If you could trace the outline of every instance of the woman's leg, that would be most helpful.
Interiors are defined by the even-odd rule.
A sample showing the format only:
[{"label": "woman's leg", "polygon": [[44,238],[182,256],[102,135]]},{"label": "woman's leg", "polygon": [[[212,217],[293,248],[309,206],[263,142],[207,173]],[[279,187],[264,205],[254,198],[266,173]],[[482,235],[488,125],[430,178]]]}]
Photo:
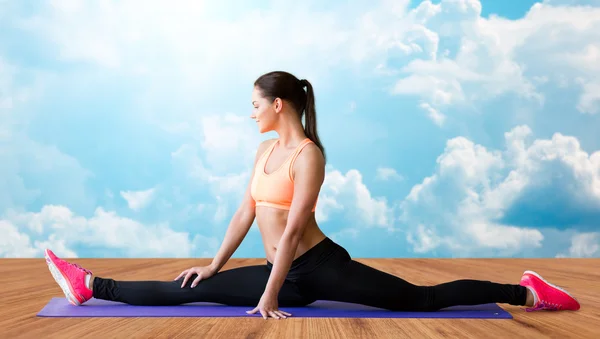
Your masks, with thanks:
[{"label": "woman's leg", "polygon": [[[189,287],[197,275],[192,276],[185,286],[181,288],[183,277],[176,281],[118,281],[110,279],[95,277],[93,284],[93,294],[95,298],[122,302],[134,305],[174,305],[195,302],[212,302],[235,306],[256,306],[261,298],[268,280],[270,271],[266,265],[240,267],[219,272],[207,279],[202,280],[193,288]],[[303,306],[309,303],[299,292],[297,288],[293,283],[286,281],[279,292],[279,306]]]},{"label": "woman's leg", "polygon": [[[185,286],[181,287],[183,277],[177,281],[117,281],[113,279],[98,277],[93,277],[93,283],[88,283],[92,275],[90,271],[56,257],[51,251],[46,250],[46,260],[52,274],[56,281],[63,290],[68,300],[75,305],[80,305],[91,298],[118,301],[134,305],[175,305],[194,302],[214,302],[228,305],[251,306],[257,305],[264,291],[270,272],[268,266],[262,265],[241,267],[220,272],[207,279],[202,280],[193,288],[189,287],[197,275],[193,276]],[[301,295],[296,285],[286,280],[279,293],[279,306],[302,306],[312,302]]]},{"label": "woman's leg", "polygon": [[462,279],[432,286],[419,286],[393,275],[352,260],[346,250],[341,248],[309,275],[298,282],[300,288],[308,295],[317,299],[356,303],[398,311],[433,311],[450,306],[461,305],[472,305],[490,303],[505,303],[515,305],[526,305],[527,288],[516,284],[503,284],[486,281]]}]

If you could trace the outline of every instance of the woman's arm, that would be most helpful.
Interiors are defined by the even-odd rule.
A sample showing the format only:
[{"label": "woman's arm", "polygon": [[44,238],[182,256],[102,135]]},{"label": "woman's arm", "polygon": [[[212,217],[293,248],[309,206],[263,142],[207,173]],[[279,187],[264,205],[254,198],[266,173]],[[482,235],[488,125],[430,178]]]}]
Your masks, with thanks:
[{"label": "woman's arm", "polygon": [[286,227],[278,245],[272,271],[265,290],[265,293],[277,296],[282,285],[288,273],[299,242],[304,232],[305,228],[312,213],[312,209],[318,196],[325,174],[325,168],[324,158],[319,148],[313,144],[309,144],[298,157],[295,163],[294,170],[294,193],[290,210],[288,216]]},{"label": "woman's arm", "polygon": [[254,176],[254,170],[257,161],[273,140],[272,139],[261,142],[257,150],[251,175],[242,202],[233,216],[231,220],[220,248],[211,263],[211,267],[217,272],[223,267],[239,246],[247,234],[255,218],[255,203],[250,193],[252,180]]}]

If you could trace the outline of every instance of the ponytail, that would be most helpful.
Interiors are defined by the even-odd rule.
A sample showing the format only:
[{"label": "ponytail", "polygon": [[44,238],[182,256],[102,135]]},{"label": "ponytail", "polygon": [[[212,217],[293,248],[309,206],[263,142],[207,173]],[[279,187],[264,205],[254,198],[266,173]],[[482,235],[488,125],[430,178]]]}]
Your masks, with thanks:
[{"label": "ponytail", "polygon": [[319,148],[323,154],[323,155],[326,160],[325,152],[324,148],[319,139],[317,131],[317,124],[316,113],[315,100],[313,88],[311,84],[307,80],[303,79],[301,82],[302,86],[306,88],[306,102],[304,108],[305,114],[305,122],[304,131],[308,138],[316,144]]}]

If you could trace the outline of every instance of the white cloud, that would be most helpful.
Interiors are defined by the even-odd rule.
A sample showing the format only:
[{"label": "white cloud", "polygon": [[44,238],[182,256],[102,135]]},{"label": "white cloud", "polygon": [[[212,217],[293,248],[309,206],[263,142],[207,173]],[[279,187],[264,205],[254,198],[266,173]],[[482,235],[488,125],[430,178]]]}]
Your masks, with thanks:
[{"label": "white cloud", "polygon": [[91,247],[102,248],[107,257],[123,255],[129,257],[188,257],[195,256],[198,251],[205,251],[214,249],[215,239],[202,236],[197,236],[191,240],[189,233],[174,231],[166,223],[146,225],[135,220],[119,216],[115,213],[98,207],[92,217],[88,218],[76,215],[68,207],[53,205],[46,205],[38,212],[34,213],[30,212],[24,213],[13,211],[8,211],[0,222],[1,228],[9,234],[8,242],[1,247],[5,255],[32,256],[39,256],[46,247],[52,248],[59,255],[72,257],[76,256],[75,247]]},{"label": "white cloud", "polygon": [[63,153],[57,148],[51,145],[40,144],[20,134],[15,134],[2,145],[0,145],[0,190],[0,213],[6,208],[26,205],[35,201],[63,203],[73,207],[82,208],[89,207],[94,201],[86,194],[85,181],[93,175],[89,170],[82,167],[80,163],[73,157]]},{"label": "white cloud", "polygon": [[[213,194],[217,195],[222,194],[232,194],[241,197],[248,183],[251,167],[253,163],[252,161],[244,163],[241,161],[236,163],[234,159],[229,160],[231,163],[230,167],[239,171],[233,173],[224,171],[219,174],[214,174],[217,170],[213,169],[211,166],[201,159],[201,155],[205,153],[196,146],[185,144],[171,154],[172,160],[176,169],[176,173],[181,173],[187,177],[186,181],[192,186],[198,186],[209,185]],[[216,163],[215,166],[219,167]]]},{"label": "white cloud", "polygon": [[[499,40],[503,27],[490,28],[489,20],[481,18],[481,5],[479,1],[464,0],[460,1],[442,1],[438,5],[427,1],[423,2],[415,9],[407,14],[407,18],[400,18],[423,27],[422,31],[434,37],[432,40],[438,41],[430,57],[409,60],[407,65],[400,67],[401,74],[406,74],[395,84],[392,93],[418,95],[434,109],[439,106],[490,98],[508,92],[521,96],[537,99],[542,99],[531,83],[523,74],[523,70],[517,61],[513,60],[510,51],[501,50],[508,42]],[[457,45],[456,50],[439,50],[440,42],[447,46]],[[386,35],[391,36],[397,32],[389,31]]]},{"label": "white cloud", "polygon": [[[345,209],[343,205],[340,203],[333,197],[328,196],[324,194],[320,194],[317,204],[317,207],[315,211],[315,217],[318,223],[322,223],[330,220],[330,215],[336,211],[341,211]],[[325,187],[325,185],[322,186]]]},{"label": "white cloud", "polygon": [[[239,189],[240,181],[245,179],[248,168],[252,166],[257,149],[262,139],[255,127],[248,117],[228,113],[220,115],[215,114],[202,116],[193,124],[185,123],[180,127],[180,132],[193,138],[197,143],[187,143],[182,145],[170,155],[181,165],[189,169],[191,175],[209,182],[218,182],[227,191]],[[203,133],[197,133],[198,129]]]},{"label": "white cloud", "polygon": [[429,104],[424,102],[418,106],[426,112],[428,117],[437,125],[441,127],[444,123],[447,117]]},{"label": "white cloud", "polygon": [[348,227],[336,232],[334,232],[328,235],[332,240],[338,242],[342,242],[344,238],[358,239],[359,236],[361,232],[361,228],[360,225],[356,225],[358,226],[354,226]]},{"label": "white cloud", "polygon": [[[595,114],[600,111],[600,82],[587,82],[583,81],[582,86],[583,92],[579,99],[577,106],[578,110],[584,113]],[[600,58],[596,61],[600,64]]]},{"label": "white cloud", "polygon": [[[142,8],[135,1],[111,2],[87,2],[74,5],[70,2],[56,1],[42,9],[34,16],[20,22],[20,26],[38,33],[58,47],[58,56],[63,60],[89,62],[111,70],[125,71],[130,74],[141,68],[147,70],[148,75],[160,75],[170,66],[169,72],[185,78],[182,89],[191,86],[210,86],[214,80],[233,66],[237,75],[243,78],[250,76],[255,77],[257,70],[276,68],[304,69],[307,74],[317,74],[315,67],[324,69],[337,62],[336,51],[352,37],[340,27],[339,18],[332,14],[319,12],[308,8],[306,4],[275,3],[268,9],[247,8],[248,5],[231,6],[209,1],[180,1],[177,6],[169,6],[160,1],[147,1]],[[260,44],[266,39],[279,42],[278,48],[271,48]],[[319,63],[310,62],[317,53],[330,58],[319,58]],[[295,16],[281,16],[286,12],[293,12]],[[241,54],[245,62],[238,62]]]},{"label": "white cloud", "polygon": [[120,195],[126,200],[129,208],[135,211],[138,211],[144,208],[151,202],[154,197],[156,190],[155,188],[145,190],[141,191],[120,191]]},{"label": "white cloud", "polygon": [[3,235],[0,239],[0,257],[30,257],[35,255],[38,251],[32,247],[31,241],[28,235],[20,233],[18,229],[11,223],[5,220],[0,220],[0,231]]},{"label": "white cloud", "polygon": [[202,132],[202,137],[201,145],[207,162],[213,170],[218,173],[222,173],[226,172],[232,168],[246,168],[252,165],[261,137],[254,123],[250,120],[249,116],[241,116],[228,113],[229,114],[204,116],[201,119]]},{"label": "white cloud", "polygon": [[82,208],[89,207],[92,202],[85,193],[85,181],[94,174],[82,166],[79,161],[51,144],[43,144],[32,139],[26,133],[29,122],[35,114],[35,110],[28,110],[28,105],[42,93],[44,88],[47,84],[48,77],[44,74],[20,68],[8,62],[0,55],[0,214],[7,208],[19,207],[35,202],[44,203],[50,201],[68,204],[75,208]]},{"label": "white cloud", "polygon": [[337,170],[330,168],[326,173],[325,181],[322,187],[316,212],[319,220],[324,221],[328,219],[332,213],[344,213],[345,217],[361,226],[363,225],[367,227],[373,226],[386,227],[391,227],[393,218],[392,211],[385,198],[372,197],[367,187],[362,181],[362,174],[357,170],[349,170],[344,174]]},{"label": "white cloud", "polygon": [[[454,0],[433,4],[427,0],[413,10],[408,9],[409,1],[387,1],[366,11],[343,7],[329,13],[316,12],[302,4],[276,3],[271,9],[245,11],[242,5],[232,8],[212,2],[188,1],[176,7],[150,0],[143,9],[132,2],[105,3],[55,1],[27,20],[17,19],[17,26],[32,30],[55,47],[57,58],[99,71],[141,80],[142,85],[132,101],[154,115],[155,123],[174,134],[188,139],[171,155],[176,174],[186,174],[170,182],[180,186],[192,210],[201,203],[204,213],[214,208],[214,220],[223,221],[231,207],[229,195],[240,197],[247,183],[249,169],[259,137],[246,116],[210,115],[195,111],[221,86],[229,88],[229,84],[219,80],[226,76],[249,85],[259,73],[275,68],[288,69],[320,85],[334,66],[353,64],[396,79],[394,93],[418,95],[423,109],[432,121],[442,127],[446,120],[444,105],[475,102],[507,93],[542,102],[541,84],[581,88],[577,109],[588,114],[598,113],[599,44],[598,9],[557,8],[537,4],[522,21],[480,17],[481,4],[474,0]],[[439,171],[414,187],[407,201],[416,205],[404,210],[416,229],[412,239],[420,248],[434,249],[444,245],[459,249],[463,242],[439,230],[445,219],[433,215],[415,224],[417,210],[443,209],[441,214],[467,222],[476,240],[497,249],[515,250],[526,245],[538,246],[542,238],[536,230],[523,230],[496,220],[515,209],[515,202],[539,191],[558,176],[577,179],[573,190],[567,180],[560,188],[569,201],[581,202],[579,211],[593,216],[599,182],[593,170],[600,162],[599,153],[587,156],[572,139],[558,135],[551,141],[527,148],[515,128],[505,152],[492,152],[463,138],[454,139],[441,159]],[[52,147],[41,145],[8,127],[22,123],[13,112],[27,97],[27,91],[18,91],[11,78],[19,70],[0,61],[0,163],[0,208],[21,206],[59,190],[64,197],[50,202],[68,206],[72,211],[85,198],[83,185],[91,174],[77,160]],[[366,224],[390,227],[394,223],[387,201],[372,197],[358,171],[331,171],[317,210],[319,220],[330,220],[333,213],[343,213]],[[23,168],[36,178],[59,178],[48,187],[28,186]],[[193,201],[193,189],[208,186],[216,201]],[[283,42],[275,50],[256,42],[267,39]],[[460,192],[460,202],[450,194],[434,192],[449,188]],[[190,109],[171,109],[167,119],[163,108],[181,104]],[[283,19],[279,14],[293,8],[295,17]],[[558,169],[548,165],[550,157],[562,168]],[[503,242],[489,234],[504,234]],[[155,202],[166,198],[155,194]],[[42,169],[35,169],[39,157]]]},{"label": "white cloud", "polygon": [[[544,103],[546,95],[552,95],[552,90],[567,86],[581,89],[577,107],[583,113],[596,114],[600,108],[600,99],[597,94],[600,84],[596,79],[600,78],[600,32],[600,8],[554,6],[557,2],[534,5],[524,18],[511,20],[496,16],[482,18],[480,1],[466,0],[443,0],[437,5],[425,0],[415,9],[396,19],[406,22],[404,26],[378,30],[380,40],[390,40],[404,35],[410,28],[420,27],[419,33],[425,40],[430,41],[431,52],[418,58],[404,58],[401,63],[391,57],[383,63],[389,74],[401,77],[391,89],[391,93],[418,96],[427,106],[420,107],[430,113],[437,112],[446,105],[461,104],[470,105],[505,94],[510,94],[540,103]],[[544,84],[546,88],[536,87]]]},{"label": "white cloud", "polygon": [[[56,45],[59,58],[71,61],[82,61],[128,75],[148,77],[147,86],[138,100],[154,107],[148,102],[175,93],[178,102],[187,101],[194,108],[203,101],[201,94],[216,88],[228,89],[234,84],[217,81],[224,74],[235,73],[236,85],[249,84],[260,74],[273,69],[286,69],[311,80],[318,86],[323,85],[333,67],[344,65],[398,78],[391,93],[420,96],[422,107],[437,125],[444,124],[444,105],[469,104],[507,94],[543,103],[546,93],[536,87],[543,78],[546,84],[571,84],[580,79],[582,90],[578,107],[582,112],[596,113],[600,102],[594,93],[599,78],[598,61],[600,8],[561,7],[555,2],[534,5],[524,18],[512,20],[494,16],[481,18],[481,3],[477,0],[444,0],[437,4],[424,0],[414,9],[409,8],[409,1],[383,1],[377,4],[337,5],[335,10],[324,12],[318,2],[272,3],[266,8],[231,7],[208,1],[183,1],[175,9],[159,1],[148,1],[142,9],[132,2],[102,3],[90,2],[74,5],[69,2],[55,1],[30,18],[18,20],[18,26],[34,32]],[[190,121],[189,110],[172,110],[168,127],[176,131]],[[281,42],[277,48],[268,48],[256,43],[258,37]],[[281,13],[294,12],[293,18],[282,19]],[[185,121],[171,122],[180,114],[186,115]],[[168,89],[164,88],[165,79],[172,80]],[[164,119],[157,115],[158,123],[165,126]],[[548,38],[548,27],[552,27],[552,35]],[[245,62],[238,62],[241,54]]]},{"label": "white cloud", "polygon": [[[283,69],[310,80],[316,88],[322,86],[331,68],[338,65],[340,60],[349,58],[339,51],[354,39],[345,17],[334,11],[322,13],[320,3],[295,3],[274,2],[265,7],[250,3],[233,6],[211,1],[180,1],[175,7],[160,1],[145,1],[142,9],[136,1],[74,3],[67,1],[55,1],[36,7],[34,11],[17,11],[11,18],[11,26],[33,35],[33,40],[43,43],[44,59],[78,64],[77,75],[68,67],[60,72],[80,78],[90,77],[99,83],[97,74],[133,85],[136,90],[128,92],[127,97],[131,104],[126,113],[175,134],[168,138],[192,138],[203,133],[206,153],[205,160],[218,175],[230,170],[231,164],[251,161],[255,150],[258,133],[249,117],[251,84],[260,74],[277,69]],[[206,110],[222,112],[230,109],[241,91],[248,93],[248,114],[240,117],[228,113],[215,116]],[[234,132],[227,138],[220,133],[233,126]],[[262,41],[278,41],[278,47],[265,46]],[[249,152],[238,152],[248,148],[248,144],[253,149]],[[292,18],[280,14],[294,12]]]},{"label": "white cloud", "polygon": [[581,91],[579,108],[581,112],[593,113],[597,110],[597,99],[589,98],[587,86],[594,86],[600,74],[599,62],[600,34],[600,8],[590,8],[573,6],[565,7],[539,3],[534,5],[525,17],[521,20],[513,21],[497,18],[493,18],[486,22],[486,31],[497,38],[504,54],[523,65],[526,70],[527,76],[531,78],[544,77],[549,80],[548,84],[556,83],[558,88],[567,85],[574,85],[581,84]]},{"label": "white cloud", "polygon": [[451,239],[442,239],[431,229],[422,224],[418,224],[413,232],[407,235],[407,240],[409,244],[413,245],[413,250],[417,253],[421,253],[428,252],[438,247],[441,243],[445,243],[449,247],[455,249],[452,245]]},{"label": "white cloud", "polygon": [[400,174],[399,175],[395,169],[386,167],[378,167],[377,170],[376,178],[379,180],[386,181],[392,180],[399,181],[403,180],[403,178]]},{"label": "white cloud", "polygon": [[[161,184],[163,187],[177,186],[180,194],[188,204],[202,204],[202,214],[213,213],[211,219],[219,224],[226,221],[231,211],[235,211],[242,198],[248,184],[256,152],[261,140],[258,132],[250,130],[253,126],[247,122],[248,118],[231,114],[205,116],[198,120],[198,128],[203,131],[197,138],[197,144],[185,143],[170,154],[174,170],[173,177]],[[192,201],[199,190],[210,194],[209,201]],[[201,213],[196,209],[195,213]]]},{"label": "white cloud", "polygon": [[437,158],[438,166],[435,173],[413,187],[410,193],[401,204],[401,227],[408,227],[407,239],[414,247],[415,251],[426,252],[441,249],[450,250],[453,255],[461,256],[498,254],[510,256],[523,250],[542,247],[544,236],[538,228],[588,228],[600,215],[600,151],[589,155],[582,150],[576,138],[556,133],[550,140],[538,139],[527,145],[526,139],[532,131],[526,126],[518,126],[506,134],[506,151],[492,151],[463,137],[448,140],[445,152]]},{"label": "white cloud", "polygon": [[520,131],[516,129],[506,135],[507,141],[511,146],[510,153],[518,167],[510,173],[512,181],[518,181],[529,184],[526,188],[528,193],[539,192],[548,186],[557,194],[558,200],[552,200],[560,204],[567,204],[563,206],[585,214],[593,213],[600,210],[600,151],[589,154],[583,150],[577,138],[556,133],[549,140],[539,139],[534,141],[529,148],[515,147],[516,144],[524,145],[523,138],[530,134],[528,129],[521,127]]},{"label": "white cloud", "polygon": [[[492,45],[479,46],[480,40],[486,39],[488,44],[493,43],[494,36],[477,34],[477,24],[486,22],[480,18],[481,4],[477,1],[460,1],[443,1],[438,6],[426,1],[413,10],[408,9],[408,1],[396,2],[384,1],[377,5],[371,4],[366,12],[360,4],[349,7],[338,6],[335,11],[323,12],[309,3],[295,4],[277,3],[266,9],[247,10],[239,20],[227,20],[232,11],[244,12],[243,8],[233,9],[210,2],[182,2],[176,9],[157,1],[148,1],[143,9],[129,2],[107,3],[98,4],[93,2],[68,6],[63,2],[56,2],[33,17],[22,21],[20,26],[34,31],[57,45],[60,57],[67,60],[86,61],[111,69],[116,68],[130,73],[141,67],[149,71],[144,74],[161,76],[169,64],[173,67],[167,71],[178,78],[183,91],[198,91],[214,84],[214,79],[235,64],[237,76],[250,81],[260,73],[275,68],[294,70],[317,82],[317,75],[343,62],[373,67],[395,60],[408,61],[419,57],[404,70],[414,74],[403,88],[400,81],[396,87],[397,91],[431,91],[443,96],[462,96],[461,81],[484,82],[503,91],[530,90],[530,85],[521,80],[520,69],[501,55],[496,56]],[[454,36],[455,41],[464,40],[464,56],[456,59],[438,59],[443,52],[439,50],[440,39]],[[256,37],[265,37],[281,42],[277,49],[256,47]],[[483,54],[476,61],[489,60],[494,66],[489,71],[487,65],[473,64],[472,53],[480,49]],[[295,13],[293,18],[281,19],[281,13],[291,11]],[[246,62],[239,63],[237,59],[242,53]],[[359,16],[355,22],[346,18]]]},{"label": "white cloud", "polygon": [[496,249],[503,253],[509,253],[529,247],[537,248],[542,246],[542,242],[544,238],[543,234],[536,229],[530,229],[490,222],[489,220],[472,220],[467,226],[467,230],[472,232],[472,236],[477,243],[489,248]]},{"label": "white cloud", "polygon": [[583,258],[588,257],[592,257],[600,255],[600,232],[591,232],[589,233],[584,233],[578,234],[573,236],[571,240],[571,247],[570,247],[567,255],[561,255],[563,256]]},{"label": "white cloud", "polygon": [[350,50],[349,55],[351,60],[371,65],[384,73],[389,73],[384,64],[389,60],[404,60],[417,57],[428,58],[435,58],[437,53],[439,40],[439,36],[420,23],[432,14],[425,11],[408,11],[409,1],[383,1],[378,4],[372,4],[362,13],[354,13],[357,18],[356,25],[350,28],[351,38],[347,45]]},{"label": "white cloud", "polygon": [[576,6],[574,5],[581,6],[600,6],[600,0],[544,0],[543,3],[551,5],[561,5]]}]

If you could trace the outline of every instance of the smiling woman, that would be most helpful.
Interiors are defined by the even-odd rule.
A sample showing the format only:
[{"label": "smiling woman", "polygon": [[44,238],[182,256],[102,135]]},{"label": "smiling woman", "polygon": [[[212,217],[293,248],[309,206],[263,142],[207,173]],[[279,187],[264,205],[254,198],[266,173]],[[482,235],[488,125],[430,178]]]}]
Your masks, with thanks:
[{"label": "smiling woman", "polygon": [[[251,116],[259,125],[259,131],[262,133],[273,130],[281,129],[281,126],[285,124],[290,128],[298,128],[298,119],[305,118],[305,122],[304,133],[310,140],[316,144],[325,159],[325,153],[324,148],[319,139],[317,131],[317,124],[314,91],[311,83],[305,79],[300,80],[286,72],[271,72],[260,77],[255,81],[255,85],[252,97],[252,103],[255,109]],[[281,112],[284,101],[296,113],[290,117],[287,115],[269,115],[267,109],[273,107],[277,112]],[[275,122],[280,126],[274,126]],[[301,85],[300,89],[297,84]]]},{"label": "smiling woman", "polygon": [[[432,286],[420,286],[353,260],[347,250],[324,234],[315,220],[315,209],[325,173],[325,154],[317,134],[314,96],[312,85],[306,80],[300,80],[290,73],[278,71],[265,74],[256,80],[252,94],[253,111],[251,117],[256,120],[260,133],[275,131],[280,137],[260,143],[256,152],[252,174],[241,203],[231,221],[220,249],[209,266],[193,267],[183,271],[172,282],[154,281],[122,281],[94,276],[90,271],[60,259],[47,249],[46,258],[50,271],[72,304],[80,305],[92,297],[138,305],[171,305],[195,302],[214,302],[229,305],[255,306],[248,314],[260,313],[264,318],[285,318],[292,315],[278,307],[307,305],[317,300],[329,300],[356,303],[397,311],[433,311],[456,305],[473,305],[491,303],[503,303],[532,306],[527,310],[577,310],[580,306],[576,299],[562,289],[548,283],[533,271],[525,271],[519,284],[503,284],[487,281],[462,279]],[[241,267],[219,272],[241,243],[256,218],[266,253],[266,264]],[[306,124],[301,123],[304,116]]]}]

